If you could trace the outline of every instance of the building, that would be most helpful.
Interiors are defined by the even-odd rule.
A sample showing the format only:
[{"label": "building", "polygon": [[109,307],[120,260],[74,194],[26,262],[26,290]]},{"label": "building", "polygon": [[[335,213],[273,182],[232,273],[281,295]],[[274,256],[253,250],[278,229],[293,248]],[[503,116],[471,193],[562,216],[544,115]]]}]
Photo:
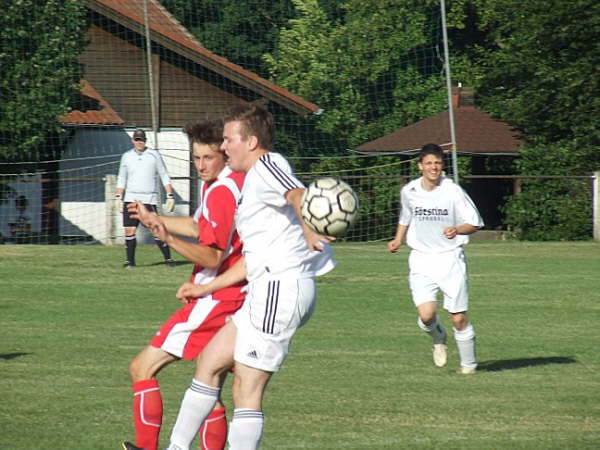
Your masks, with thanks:
[{"label": "building", "polygon": [[[471,166],[472,174],[461,177],[461,182],[479,208],[487,227],[496,228],[501,226],[502,218],[501,208],[504,204],[506,196],[511,195],[515,190],[514,180],[497,173],[489,173],[491,159],[508,163],[516,157],[523,142],[521,134],[507,123],[494,118],[489,114],[477,108],[474,103],[474,94],[472,89],[457,87],[452,90],[452,104],[455,126],[456,150],[458,155],[471,156]],[[362,152],[389,154],[414,155],[425,143],[436,143],[447,151],[451,150],[451,141],[449,110],[445,110],[433,116],[429,117],[359,146],[355,150]]]},{"label": "building", "polygon": [[[114,180],[121,154],[131,147],[130,136],[135,128],[144,128],[148,136],[148,146],[159,149],[168,167],[176,192],[178,214],[188,214],[193,207],[197,188],[192,182],[187,140],[180,130],[189,121],[216,117],[230,106],[242,102],[257,102],[293,114],[319,114],[319,107],[206,49],[157,0],[147,0],[146,17],[143,0],[86,0],[90,25],[86,33],[88,45],[82,53],[80,60],[84,68],[79,106],[59,119],[66,130],[63,155],[58,167],[57,189],[58,203],[54,198],[46,200],[47,205],[61,205],[55,232],[63,239],[93,240],[108,243],[120,242],[122,238],[120,220],[113,207],[114,188]],[[146,50],[149,41],[151,51]]]}]

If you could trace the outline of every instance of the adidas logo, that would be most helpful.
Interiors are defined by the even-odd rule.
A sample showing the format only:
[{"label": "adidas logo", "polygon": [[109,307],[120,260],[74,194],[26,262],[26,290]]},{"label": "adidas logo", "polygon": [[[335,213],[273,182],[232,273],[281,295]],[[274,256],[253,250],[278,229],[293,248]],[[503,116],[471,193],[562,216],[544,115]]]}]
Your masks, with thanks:
[{"label": "adidas logo", "polygon": [[258,355],[256,351],[254,350],[251,351],[246,355],[251,358],[258,359]]}]

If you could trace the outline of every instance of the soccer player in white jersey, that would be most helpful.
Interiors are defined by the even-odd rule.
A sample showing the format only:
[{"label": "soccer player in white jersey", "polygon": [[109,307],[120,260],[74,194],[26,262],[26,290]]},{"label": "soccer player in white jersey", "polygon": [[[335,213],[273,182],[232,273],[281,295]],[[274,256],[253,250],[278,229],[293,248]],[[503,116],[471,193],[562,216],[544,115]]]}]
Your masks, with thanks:
[{"label": "soccer player in white jersey", "polygon": [[[140,221],[130,217],[127,208],[129,202],[140,201],[151,211],[156,212],[156,207],[158,200],[158,188],[155,177],[158,173],[167,194],[166,208],[169,212],[173,211],[175,204],[173,188],[163,160],[159,152],[146,146],[146,135],[143,129],[138,129],[133,132],[132,140],[134,147],[122,155],[118,174],[115,198],[123,215],[123,223],[125,239],[126,260],[123,267],[127,269],[135,266],[136,238],[136,231]],[[155,242],[161,251],[167,266],[175,266],[175,262],[171,258],[169,246],[155,236]]]},{"label": "soccer player in white jersey", "polygon": [[[220,273],[224,272],[241,258],[241,242],[234,226],[234,217],[245,175],[241,172],[235,172],[226,166],[227,157],[220,147],[222,142],[223,124],[221,120],[215,120],[187,124],[184,130],[190,142],[193,161],[199,177],[202,181],[201,204],[194,217],[159,216],[150,212],[139,202],[128,205],[135,217],[154,232],[174,250],[195,264],[190,282],[194,284],[207,283]],[[185,305],[168,319],[150,342],[132,361],[129,368],[133,384],[133,412],[136,443],[124,442],[122,447],[127,450],[143,449],[157,450],[163,414],[161,390],[156,376],[163,368],[180,359],[194,360],[213,336],[242,305],[245,297],[243,281],[205,296],[189,296],[185,298]],[[227,435],[227,423],[224,404],[219,400],[200,430],[200,449],[220,450],[225,447]],[[177,237],[197,238],[197,243]]]},{"label": "soccer player in white jersey", "polygon": [[432,338],[434,364],[440,368],[447,364],[447,333],[438,319],[436,298],[439,291],[443,292],[443,306],[450,315],[460,360],[460,373],[467,374],[474,373],[477,367],[474,328],[468,317],[468,295],[467,270],[463,245],[468,244],[468,236],[484,225],[473,202],[461,187],[443,175],[443,150],[435,144],[426,144],[420,151],[418,165],[423,176],[406,184],[401,190],[401,210],[395,238],[387,244],[389,251],[397,252],[405,238],[411,250],[409,257],[409,279],[412,296],[418,315],[418,326]]},{"label": "soccer player in white jersey", "polygon": [[287,355],[290,342],[296,330],[307,322],[315,307],[315,276],[330,271],[334,265],[328,243],[334,238],[319,235],[309,229],[300,218],[300,200],[304,187],[293,174],[287,160],[281,155],[271,151],[274,129],[273,119],[270,113],[260,106],[246,104],[232,107],[225,116],[223,148],[229,156],[228,164],[232,169],[246,172],[246,178],[236,216],[236,227],[243,242],[243,260],[207,285],[182,287],[177,296],[205,295],[207,291],[248,278],[248,293],[244,305],[210,342],[197,360],[196,372],[191,386],[185,393],[172,435],[169,450],[187,450],[198,428],[212,408],[219,395],[219,378],[234,364],[234,376],[232,391],[235,409],[228,436],[229,449],[257,449],[262,436],[263,422],[262,400],[268,381],[280,368]]}]

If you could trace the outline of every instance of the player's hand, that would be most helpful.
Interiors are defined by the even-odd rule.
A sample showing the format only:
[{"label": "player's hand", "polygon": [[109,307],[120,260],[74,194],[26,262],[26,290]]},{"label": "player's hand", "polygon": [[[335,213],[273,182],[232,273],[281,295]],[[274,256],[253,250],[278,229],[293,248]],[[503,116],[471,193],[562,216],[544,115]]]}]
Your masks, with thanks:
[{"label": "player's hand", "polygon": [[175,201],[174,194],[172,193],[168,193],[167,195],[167,199],[165,205],[165,209],[169,212],[173,212],[175,207]]},{"label": "player's hand", "polygon": [[134,219],[139,220],[142,224],[148,228],[151,228],[152,222],[158,220],[159,220],[156,214],[148,210],[141,202],[137,200],[128,204],[128,212],[130,213],[130,217]]},{"label": "player's hand", "polygon": [[175,296],[183,303],[188,303],[196,298],[207,296],[211,293],[210,289],[206,289],[206,285],[197,285],[190,282],[186,282],[180,286]]},{"label": "player's hand", "polygon": [[388,242],[387,245],[388,250],[392,253],[396,253],[398,251],[402,244],[402,241],[398,239],[394,239],[394,240]]},{"label": "player's hand", "polygon": [[323,235],[316,232],[310,228],[306,224],[303,227],[304,234],[308,249],[311,251],[323,251],[323,243],[330,243],[336,240],[336,238],[332,236]]},{"label": "player's hand", "polygon": [[117,207],[120,213],[123,213],[124,207],[123,199],[121,194],[116,194],[115,197],[115,202],[117,203]]},{"label": "player's hand", "polygon": [[458,233],[458,231],[457,227],[453,226],[449,227],[444,228],[443,233],[445,237],[449,239],[453,239]]},{"label": "player's hand", "polygon": [[170,237],[170,234],[167,229],[165,225],[159,219],[156,221],[150,221],[148,227],[155,237],[167,244]]}]

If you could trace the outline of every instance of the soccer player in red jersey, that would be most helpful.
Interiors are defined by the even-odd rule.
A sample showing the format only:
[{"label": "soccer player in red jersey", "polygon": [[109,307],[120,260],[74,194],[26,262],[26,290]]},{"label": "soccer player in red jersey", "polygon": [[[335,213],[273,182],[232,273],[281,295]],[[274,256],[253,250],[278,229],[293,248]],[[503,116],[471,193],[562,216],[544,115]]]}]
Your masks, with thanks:
[{"label": "soccer player in red jersey", "polygon": [[[241,256],[241,243],[234,224],[234,217],[245,175],[240,172],[234,172],[226,166],[227,156],[221,149],[223,124],[220,120],[188,124],[184,129],[191,144],[193,162],[202,181],[201,203],[194,217],[159,216],[149,211],[139,201],[128,206],[134,215],[160,239],[181,255],[195,264],[190,282],[197,284],[206,284],[237,262]],[[163,413],[162,400],[157,375],[162,368],[182,358],[189,360],[195,359],[212,337],[243,304],[245,295],[242,291],[245,280],[201,298],[187,298],[184,306],[170,317],[159,330],[149,344],[131,361],[129,369],[132,378],[134,395],[133,412],[136,438],[135,443],[123,442],[123,448],[127,450],[142,448],[146,450],[157,449]],[[227,425],[224,404],[219,400],[200,430],[201,449],[222,449],[226,445]],[[183,239],[175,235],[198,238],[198,243]]]}]

